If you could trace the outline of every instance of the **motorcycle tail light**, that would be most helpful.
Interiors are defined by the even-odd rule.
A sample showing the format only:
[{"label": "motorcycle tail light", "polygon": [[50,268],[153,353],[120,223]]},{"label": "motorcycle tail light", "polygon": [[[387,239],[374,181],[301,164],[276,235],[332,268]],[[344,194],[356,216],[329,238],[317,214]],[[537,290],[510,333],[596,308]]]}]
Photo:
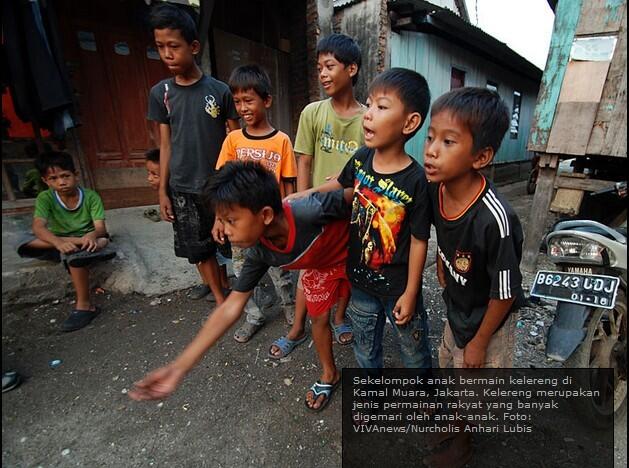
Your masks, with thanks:
[{"label": "motorcycle tail light", "polygon": [[594,241],[573,237],[555,237],[550,240],[548,247],[549,256],[553,261],[558,263],[562,262],[575,263],[582,262],[603,265],[609,261],[608,253],[604,246]]}]

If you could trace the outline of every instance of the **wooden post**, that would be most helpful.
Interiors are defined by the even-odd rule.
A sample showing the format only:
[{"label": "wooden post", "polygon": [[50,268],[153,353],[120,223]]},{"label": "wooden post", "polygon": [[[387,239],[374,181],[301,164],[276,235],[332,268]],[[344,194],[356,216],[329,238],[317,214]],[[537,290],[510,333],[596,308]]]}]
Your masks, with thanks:
[{"label": "wooden post", "polygon": [[536,266],[540,243],[543,237],[547,224],[547,217],[554,189],[554,183],[557,171],[558,161],[558,156],[544,154],[540,156],[539,164],[539,171],[535,193],[527,226],[524,244],[523,258],[520,266],[524,271],[533,272]]}]

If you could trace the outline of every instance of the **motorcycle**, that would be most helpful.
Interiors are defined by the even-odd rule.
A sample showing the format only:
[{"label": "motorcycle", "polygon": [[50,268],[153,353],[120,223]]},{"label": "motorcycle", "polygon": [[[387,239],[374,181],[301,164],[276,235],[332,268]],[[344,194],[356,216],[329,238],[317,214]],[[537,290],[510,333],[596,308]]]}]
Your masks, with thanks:
[{"label": "motorcycle", "polygon": [[[556,266],[558,271],[538,270],[530,294],[535,297],[556,300],[557,304],[554,320],[547,333],[546,348],[546,357],[562,363],[565,368],[587,368],[591,369],[586,381],[578,382],[583,388],[600,391],[600,397],[579,400],[577,410],[596,427],[607,427],[613,423],[614,417],[620,417],[626,412],[627,398],[627,300],[627,251],[626,208],[616,219],[619,225],[614,227],[591,220],[576,219],[558,222],[545,239],[546,255]],[[627,182],[615,183],[613,188],[590,194],[597,195],[613,193],[621,199],[626,198]]]}]

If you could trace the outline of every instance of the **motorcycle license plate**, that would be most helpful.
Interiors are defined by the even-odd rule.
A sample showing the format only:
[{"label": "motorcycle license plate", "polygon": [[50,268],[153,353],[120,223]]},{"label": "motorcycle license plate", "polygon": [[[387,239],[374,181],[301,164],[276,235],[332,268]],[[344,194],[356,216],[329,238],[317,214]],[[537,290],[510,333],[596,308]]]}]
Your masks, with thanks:
[{"label": "motorcycle license plate", "polygon": [[544,298],[602,308],[613,309],[615,302],[620,278],[610,276],[550,271],[538,271],[529,295]]}]

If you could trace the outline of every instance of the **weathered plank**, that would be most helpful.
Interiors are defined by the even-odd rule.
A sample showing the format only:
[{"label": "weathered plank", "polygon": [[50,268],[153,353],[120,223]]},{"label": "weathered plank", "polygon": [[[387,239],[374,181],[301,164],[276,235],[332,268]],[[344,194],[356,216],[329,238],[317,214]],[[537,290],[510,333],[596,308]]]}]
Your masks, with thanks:
[{"label": "weathered plank", "polygon": [[572,61],[568,63],[561,90],[558,103],[573,102],[594,102],[598,103],[600,101],[610,65],[610,62],[604,61]]},{"label": "weathered plank", "polygon": [[585,155],[586,150],[598,106],[598,102],[567,102],[557,104],[557,111],[546,149],[547,152],[566,155]]},{"label": "weathered plank", "polygon": [[528,148],[530,151],[545,152],[551,129],[566,68],[569,58],[575,31],[580,14],[582,0],[559,0],[555,13],[555,20],[548,57],[539,92],[535,109],[531,131],[529,137]]},{"label": "weathered plank", "polygon": [[612,59],[592,131],[586,152],[592,155],[602,155],[627,157],[627,115],[626,111],[627,107],[626,91],[627,87],[627,36],[626,32],[627,18],[626,3],[615,50]]},{"label": "weathered plank", "polygon": [[556,192],[550,207],[551,212],[564,214],[572,217],[578,213],[585,193],[582,190],[574,189],[559,188]]},{"label": "weathered plank", "polygon": [[609,188],[615,183],[608,180],[582,178],[566,177],[556,177],[554,186],[555,188],[572,189],[583,191],[591,191],[593,192]]},{"label": "weathered plank", "polygon": [[547,166],[540,166],[536,189],[531,208],[529,220],[527,224],[521,268],[526,271],[532,272],[536,266],[540,243],[547,228],[548,218],[548,211],[553,193],[554,189],[554,182],[557,170],[558,155],[547,155]]},{"label": "weathered plank", "polygon": [[623,14],[623,12],[626,7],[626,0],[588,0],[583,4],[579,22],[576,31],[576,35],[585,35],[605,33],[618,31]]}]

